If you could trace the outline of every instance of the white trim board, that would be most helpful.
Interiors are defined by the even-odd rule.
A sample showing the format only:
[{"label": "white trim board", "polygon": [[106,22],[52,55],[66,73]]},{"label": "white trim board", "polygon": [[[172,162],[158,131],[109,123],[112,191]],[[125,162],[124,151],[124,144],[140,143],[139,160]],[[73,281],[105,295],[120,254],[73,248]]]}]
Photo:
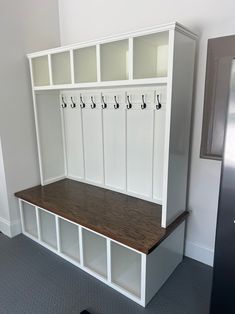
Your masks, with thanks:
[{"label": "white trim board", "polygon": [[186,240],[185,245],[185,251],[184,255],[191,258],[208,265],[213,267],[214,259],[214,250],[210,249],[210,248],[200,245],[200,244],[189,241]]},{"label": "white trim board", "polygon": [[0,231],[7,236],[11,238],[12,238],[17,235],[21,233],[21,221],[19,220],[9,221],[5,219],[0,217]]},{"label": "white trim board", "polygon": [[94,45],[99,44],[105,43],[111,41],[116,41],[131,37],[137,37],[143,35],[167,31],[172,30],[170,29],[176,30],[185,35],[195,40],[196,39],[198,38],[198,35],[194,33],[181,24],[177,22],[173,22],[171,23],[163,24],[156,26],[145,28],[135,31],[129,32],[125,32],[118,35],[112,36],[108,36],[95,40],[85,41],[78,43],[63,46],[45,50],[37,52],[27,54],[28,59],[29,58],[33,58],[52,53],[58,53],[66,51],[70,49],[74,49],[81,48]]}]

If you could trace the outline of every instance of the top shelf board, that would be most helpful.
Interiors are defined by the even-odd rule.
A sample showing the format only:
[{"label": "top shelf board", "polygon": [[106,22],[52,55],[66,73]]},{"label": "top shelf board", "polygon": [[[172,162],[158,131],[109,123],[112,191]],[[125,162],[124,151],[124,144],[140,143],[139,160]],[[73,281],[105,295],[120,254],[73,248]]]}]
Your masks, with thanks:
[{"label": "top shelf board", "polygon": [[182,32],[186,35],[191,37],[195,37],[195,35],[177,23],[172,23],[155,28],[144,30],[115,37],[109,37],[101,40],[63,47],[61,47],[28,55],[31,65],[32,84],[34,89],[39,90],[64,88],[95,87],[101,84],[104,86],[144,84],[155,83],[157,78],[162,83],[167,80],[168,74],[169,52],[172,44],[169,40],[169,31],[174,30]]},{"label": "top shelf board", "polygon": [[164,240],[182,221],[186,219],[187,212],[184,213],[166,228],[161,228],[161,206],[154,203],[149,202],[108,190],[68,179],[66,179],[44,186],[38,186],[16,193],[15,196],[37,206],[48,210],[56,214],[81,225],[106,236],[145,254],[148,254]]}]

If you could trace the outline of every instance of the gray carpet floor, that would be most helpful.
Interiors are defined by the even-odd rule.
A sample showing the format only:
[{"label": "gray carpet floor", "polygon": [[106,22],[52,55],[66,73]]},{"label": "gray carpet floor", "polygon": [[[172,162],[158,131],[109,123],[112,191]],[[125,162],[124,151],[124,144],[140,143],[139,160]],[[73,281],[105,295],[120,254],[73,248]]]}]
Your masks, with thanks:
[{"label": "gray carpet floor", "polygon": [[20,235],[11,240],[0,233],[0,314],[79,314],[82,310],[86,309],[92,314],[205,314],[209,313],[209,304],[212,274],[212,268],[190,259],[185,258],[172,275],[145,309],[131,301],[117,292],[92,277],[24,236]]}]

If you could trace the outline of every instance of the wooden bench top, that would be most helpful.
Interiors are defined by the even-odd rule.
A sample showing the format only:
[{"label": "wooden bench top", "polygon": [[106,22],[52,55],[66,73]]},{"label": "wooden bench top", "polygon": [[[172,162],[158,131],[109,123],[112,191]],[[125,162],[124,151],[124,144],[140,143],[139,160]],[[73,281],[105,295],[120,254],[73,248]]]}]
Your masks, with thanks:
[{"label": "wooden bench top", "polygon": [[37,186],[15,193],[15,196],[47,210],[90,229],[146,254],[148,254],[164,240],[180,223],[186,219],[188,212],[185,212],[170,225],[166,229],[161,227],[161,205],[146,201],[119,193],[87,184],[68,179],[66,179],[44,186]]}]

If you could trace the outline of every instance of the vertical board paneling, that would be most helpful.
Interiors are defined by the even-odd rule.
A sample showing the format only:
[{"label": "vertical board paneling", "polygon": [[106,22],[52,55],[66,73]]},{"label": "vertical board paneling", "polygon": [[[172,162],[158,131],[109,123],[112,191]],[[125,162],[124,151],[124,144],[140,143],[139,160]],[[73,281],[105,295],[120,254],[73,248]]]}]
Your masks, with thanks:
[{"label": "vertical board paneling", "polygon": [[83,145],[82,135],[81,114],[81,110],[78,108],[71,108],[70,106],[64,109],[64,118],[65,138],[66,148],[67,164],[67,168],[68,176],[71,177],[80,179],[84,178]]},{"label": "vertical board paneling", "polygon": [[[96,90],[92,92],[80,91],[67,92],[63,93],[64,100],[67,106],[62,110],[62,130],[64,130],[64,157],[63,153],[63,139],[61,143],[61,151],[54,156],[53,146],[55,141],[54,136],[60,137],[59,128],[56,123],[45,126],[44,123],[49,123],[52,114],[55,122],[57,115],[54,111],[52,104],[49,111],[50,116],[44,117],[43,111],[44,97],[41,93],[38,97],[38,101],[41,107],[39,111],[40,116],[39,123],[43,115],[43,125],[40,125],[40,133],[43,132],[43,138],[47,137],[46,145],[50,139],[50,148],[40,145],[44,156],[44,149],[48,155],[53,153],[53,160],[57,160],[55,167],[59,166],[58,161],[65,159],[67,177],[120,191],[161,204],[162,200],[163,171],[164,159],[165,125],[166,100],[164,87],[141,88],[134,88],[127,91],[132,106],[130,110],[126,110],[126,89],[118,89],[100,91]],[[160,95],[162,106],[161,110],[156,110],[156,94]],[[46,175],[45,184],[55,180],[60,176]],[[50,98],[52,103],[55,95],[48,91],[47,98],[47,105]],[[43,165],[44,171],[53,171],[53,165]],[[56,97],[57,108],[59,114],[58,93]],[[81,102],[80,95],[85,107],[81,109]],[[144,101],[147,107],[141,110]],[[95,105],[93,110],[92,99]],[[75,102],[75,107],[70,106]],[[105,103],[106,107],[102,108]]]},{"label": "vertical board paneling", "polygon": [[83,110],[83,120],[84,142],[85,169],[86,180],[93,182],[97,184],[103,184],[103,151],[102,146],[103,148],[102,137],[102,113],[100,109],[89,109],[91,108]]},{"label": "vertical board paneling", "polygon": [[153,110],[134,110],[132,109],[127,112],[127,188],[128,192],[134,193],[146,197],[152,197],[152,167],[153,145]]},{"label": "vertical board paneling", "polygon": [[126,160],[125,145],[125,110],[121,109],[116,110],[114,109],[108,109],[103,111],[104,133],[104,146],[105,168],[105,184],[116,189],[125,190],[125,184],[126,180],[125,178],[126,174],[126,170],[125,164]]},{"label": "vertical board paneling", "polygon": [[163,104],[161,109],[154,112],[155,116],[154,135],[154,149],[153,170],[153,198],[157,201],[161,202],[162,198],[163,173],[164,155],[164,146],[165,140],[164,142],[165,134],[165,104],[164,106]]}]

